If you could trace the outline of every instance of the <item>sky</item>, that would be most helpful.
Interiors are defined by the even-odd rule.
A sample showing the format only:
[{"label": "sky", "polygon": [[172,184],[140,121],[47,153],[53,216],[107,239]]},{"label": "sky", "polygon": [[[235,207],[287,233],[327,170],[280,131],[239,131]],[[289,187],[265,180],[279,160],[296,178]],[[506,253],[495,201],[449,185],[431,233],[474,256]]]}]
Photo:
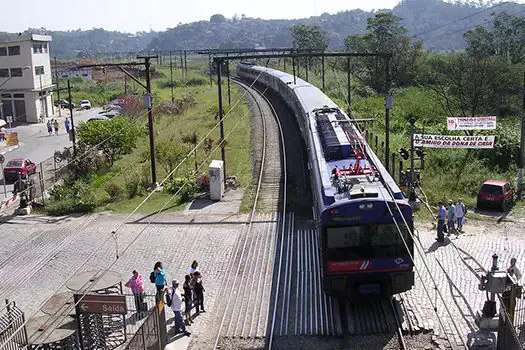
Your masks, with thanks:
[{"label": "sky", "polygon": [[365,10],[393,8],[400,0],[241,0],[106,0],[44,0],[29,0],[23,1],[1,0],[1,12],[13,16],[2,16],[0,23],[0,31],[13,32],[23,31],[30,27],[35,28],[43,27],[49,30],[68,30],[100,28],[130,32],[155,30],[159,31],[176,26],[180,23],[186,23],[202,20],[208,20],[211,15],[219,13],[230,19],[235,14],[239,15],[244,14],[248,17],[271,19],[284,18],[288,19],[315,16],[325,12],[332,13],[359,8]]}]

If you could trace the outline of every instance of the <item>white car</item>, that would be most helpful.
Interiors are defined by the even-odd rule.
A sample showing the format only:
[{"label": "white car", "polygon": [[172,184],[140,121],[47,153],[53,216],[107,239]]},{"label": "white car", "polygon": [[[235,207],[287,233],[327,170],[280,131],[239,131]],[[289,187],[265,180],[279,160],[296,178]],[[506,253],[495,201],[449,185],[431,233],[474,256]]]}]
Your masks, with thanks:
[{"label": "white car", "polygon": [[91,109],[91,104],[89,100],[82,100],[80,104],[81,108],[84,109]]}]

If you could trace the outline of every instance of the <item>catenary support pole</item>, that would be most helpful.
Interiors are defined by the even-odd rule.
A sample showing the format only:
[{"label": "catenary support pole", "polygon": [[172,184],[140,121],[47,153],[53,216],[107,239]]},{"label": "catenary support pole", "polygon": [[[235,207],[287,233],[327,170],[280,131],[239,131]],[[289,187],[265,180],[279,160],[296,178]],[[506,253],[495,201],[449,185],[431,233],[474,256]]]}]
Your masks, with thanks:
[{"label": "catenary support pole", "polygon": [[61,108],[60,97],[59,78],[57,64],[57,58],[55,55],[54,59],[55,73],[56,86],[58,103],[58,112],[60,118],[61,116]]},{"label": "catenary support pole", "polygon": [[347,100],[348,106],[348,113],[350,117],[352,113],[351,102],[352,98],[351,93],[351,80],[350,61],[350,57],[347,57],[347,96],[348,102]]},{"label": "catenary support pole", "polygon": [[410,120],[410,167],[409,186],[408,197],[410,201],[414,190],[414,186],[415,176],[414,172],[415,170],[414,155],[415,151],[414,144],[415,122],[414,120]]},{"label": "catenary support pole", "polygon": [[181,49],[179,52],[180,64],[180,66],[181,76],[183,72],[183,53]]},{"label": "catenary support pole", "polygon": [[227,79],[228,97],[228,105],[231,106],[231,101],[230,84],[230,71],[229,62],[230,61],[226,60],[227,74]]},{"label": "catenary support pole", "polygon": [[385,76],[385,167],[388,171],[389,167],[390,141],[390,132],[389,128],[390,124],[390,110],[393,106],[393,101],[392,96],[390,93],[391,84],[390,81],[390,58],[388,55],[385,60],[386,61]]},{"label": "catenary support pole", "polygon": [[213,84],[212,72],[213,66],[211,56],[211,52],[209,52],[208,55],[209,70],[210,86],[211,88]]},{"label": "catenary support pole", "polygon": [[154,131],[154,124],[152,104],[152,97],[151,80],[150,65],[151,67],[150,57],[145,57],[145,66],[147,94],[149,95],[148,112],[148,126],[149,132],[150,150],[152,182],[153,187],[157,185],[156,177],[156,163],[155,154]]},{"label": "catenary support pole", "polygon": [[323,54],[322,59],[322,87],[322,91],[325,92],[325,57]]},{"label": "catenary support pole", "polygon": [[70,137],[72,142],[73,152],[73,157],[76,157],[76,143],[75,126],[73,109],[71,91],[70,81],[68,78],[67,84],[68,90],[69,106],[71,125],[71,135]]},{"label": "catenary support pole", "polygon": [[309,58],[307,58],[306,61],[306,81],[310,80],[309,79]]},{"label": "catenary support pole", "polygon": [[221,151],[221,155],[223,163],[224,178],[226,182],[226,166],[224,136],[223,113],[222,91],[221,76],[221,71],[222,61],[217,59],[216,63],[217,75],[218,93],[219,115],[220,131]]},{"label": "catenary support pole", "polygon": [[294,78],[294,86],[296,83],[296,70],[295,61],[295,57],[292,57],[293,74]]},{"label": "catenary support pole", "polygon": [[175,101],[174,94],[174,90],[173,73],[173,68],[172,55],[172,51],[170,51],[170,78],[171,96],[171,101],[172,103]]},{"label": "catenary support pole", "polygon": [[523,201],[523,188],[524,174],[525,152],[525,70],[524,72],[524,77],[522,97],[521,125],[520,148],[519,164],[518,181],[518,198]]},{"label": "catenary support pole", "polygon": [[187,52],[188,51],[184,50],[184,68],[185,76],[187,76],[188,69],[187,64]]}]

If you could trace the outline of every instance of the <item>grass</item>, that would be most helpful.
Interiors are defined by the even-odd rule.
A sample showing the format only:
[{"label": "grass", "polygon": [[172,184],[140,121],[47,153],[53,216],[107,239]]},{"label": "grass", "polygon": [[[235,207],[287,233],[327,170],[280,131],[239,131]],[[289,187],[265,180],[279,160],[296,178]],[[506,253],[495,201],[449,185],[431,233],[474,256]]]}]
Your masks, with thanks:
[{"label": "grass", "polygon": [[[206,156],[202,143],[197,150],[198,176],[206,175],[208,171],[208,166],[212,159],[221,159],[221,152],[218,142],[220,135],[219,126],[212,129],[218,122],[213,114],[208,111],[211,105],[217,104],[217,89],[215,84],[212,88],[208,84],[185,86],[184,82],[192,79],[196,81],[207,81],[203,70],[188,71],[187,80],[180,71],[174,72],[174,81],[181,81],[181,86],[175,88],[175,99],[179,99],[183,96],[193,96],[195,103],[181,115],[155,115],[155,137],[157,141],[174,138],[180,141],[184,135],[196,132],[199,142],[206,136],[214,140],[213,147],[214,151]],[[131,212],[147,195],[147,191],[141,191],[139,195],[130,199],[124,198],[110,202],[110,198],[105,189],[108,183],[112,183],[123,188],[130,177],[150,178],[149,138],[143,137],[134,151],[118,160],[112,168],[92,177],[90,184],[90,188],[101,205],[96,210],[101,211],[109,210],[118,213],[124,213]],[[251,116],[248,112],[247,104],[243,100],[224,118],[224,129],[226,144],[226,169],[227,175],[236,175],[238,186],[249,187],[251,183],[252,169],[249,144],[250,144],[250,124]],[[171,101],[171,92],[169,87],[163,87],[170,70],[162,67],[159,71],[161,77],[153,80],[153,93],[155,102]],[[157,192],[140,208],[139,212],[148,213],[160,210],[164,204],[172,195],[165,192]],[[180,169],[173,176],[184,176],[195,171],[195,159],[192,154]],[[175,198],[167,207],[166,211],[176,211],[184,208],[185,203],[179,203],[179,198]],[[157,181],[161,182],[169,173],[157,162]],[[231,88],[231,95],[232,104],[242,97],[237,88]],[[188,152],[192,149],[194,145],[184,145]],[[225,98],[225,108],[227,103]]]}]

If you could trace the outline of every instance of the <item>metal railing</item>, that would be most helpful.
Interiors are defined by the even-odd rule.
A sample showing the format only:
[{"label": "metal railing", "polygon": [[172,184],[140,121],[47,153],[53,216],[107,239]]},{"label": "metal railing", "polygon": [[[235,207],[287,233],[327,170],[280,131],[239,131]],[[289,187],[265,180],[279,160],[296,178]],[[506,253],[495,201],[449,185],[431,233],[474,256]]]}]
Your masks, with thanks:
[{"label": "metal railing", "polygon": [[136,310],[135,296],[131,295],[126,295],[126,299],[128,307],[128,313],[129,317],[126,317],[126,333],[134,335],[126,345],[125,350],[151,350],[156,349],[161,350],[165,347],[167,340],[166,324],[165,319],[164,305],[156,305],[155,300],[155,295],[145,295],[142,300],[149,306],[147,311]]},{"label": "metal railing", "polygon": [[15,302],[6,300],[7,307],[4,310],[0,315],[0,350],[18,350],[24,348],[28,345],[27,333],[25,327],[24,328],[25,318],[23,311],[17,307]]}]

